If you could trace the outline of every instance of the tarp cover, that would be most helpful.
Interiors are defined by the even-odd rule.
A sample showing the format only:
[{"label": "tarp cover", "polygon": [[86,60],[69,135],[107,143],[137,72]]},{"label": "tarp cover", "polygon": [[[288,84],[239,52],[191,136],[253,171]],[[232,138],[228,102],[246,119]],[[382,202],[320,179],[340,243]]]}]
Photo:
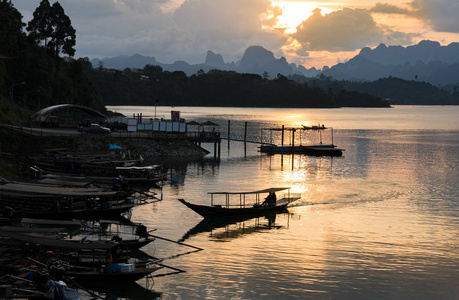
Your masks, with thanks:
[{"label": "tarp cover", "polygon": [[111,144],[109,144],[109,149],[114,150],[112,149],[117,149],[122,150],[122,147],[117,145]]}]

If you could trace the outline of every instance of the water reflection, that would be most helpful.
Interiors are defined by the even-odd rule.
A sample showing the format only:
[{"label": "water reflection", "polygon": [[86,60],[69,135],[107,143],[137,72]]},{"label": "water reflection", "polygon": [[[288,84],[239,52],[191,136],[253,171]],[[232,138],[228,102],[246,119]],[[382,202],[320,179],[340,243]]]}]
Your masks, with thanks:
[{"label": "water reflection", "polygon": [[[211,218],[206,218],[185,233],[179,241],[182,242],[189,238],[202,233],[210,233],[210,237],[214,240],[222,241],[221,240],[238,238],[243,235],[246,235],[263,230],[277,229],[289,227],[289,219],[291,214],[287,212],[282,213],[274,213],[255,217],[252,215],[227,217]],[[280,225],[276,223],[276,218],[279,214],[284,215],[287,220],[287,225]]]},{"label": "water reflection", "polygon": [[[155,290],[161,291],[164,299],[190,298],[227,299],[444,299],[458,299],[457,271],[459,263],[457,239],[459,224],[458,194],[459,136],[457,129],[457,108],[408,108],[383,110],[342,109],[338,110],[315,110],[288,119],[282,110],[245,110],[245,114],[227,114],[220,116],[222,126],[231,118],[231,132],[243,132],[245,121],[250,121],[249,134],[258,134],[256,128],[280,125],[297,126],[299,121],[323,122],[336,128],[336,144],[345,149],[344,158],[322,158],[297,155],[291,156],[261,156],[256,145],[231,142],[231,146],[222,143],[222,160],[215,163],[213,159],[168,166],[172,171],[174,182],[167,182],[163,188],[165,200],[134,209],[133,220],[142,222],[149,228],[158,228],[156,234],[201,247],[204,251],[178,257],[170,263],[188,272],[177,275],[155,278]],[[267,218],[249,219],[220,225],[201,222],[201,218],[176,200],[182,198],[201,204],[208,204],[208,190],[251,190],[264,188],[268,186],[291,186],[294,191],[302,194],[304,200],[288,210],[294,215],[278,214],[272,224]],[[158,257],[165,258],[183,252],[183,246],[158,240],[145,248]],[[207,121],[212,114],[217,123],[215,109],[210,109],[203,117]],[[424,127],[414,126],[415,130],[405,130],[421,120]],[[431,131],[432,128],[447,129],[453,127],[453,131]],[[401,118],[393,116],[401,112]],[[435,122],[425,121],[435,118]]]},{"label": "water reflection", "polygon": [[151,289],[153,287],[154,281],[151,279],[146,279],[145,287],[137,283],[130,283],[118,284],[118,285],[111,283],[94,282],[85,284],[85,287],[98,295],[105,297],[102,299],[110,300],[127,299],[134,300],[153,299],[157,299],[161,298],[162,293],[157,292]]}]

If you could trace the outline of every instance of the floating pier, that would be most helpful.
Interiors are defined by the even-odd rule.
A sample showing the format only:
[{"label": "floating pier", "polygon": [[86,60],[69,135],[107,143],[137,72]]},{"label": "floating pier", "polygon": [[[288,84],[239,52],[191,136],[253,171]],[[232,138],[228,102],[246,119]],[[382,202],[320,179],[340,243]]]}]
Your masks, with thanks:
[{"label": "floating pier", "polygon": [[[333,128],[328,128],[323,125],[313,126],[303,126],[301,127],[297,127],[285,128],[283,125],[282,128],[268,128],[262,129],[270,132],[271,136],[273,132],[277,131],[281,131],[281,145],[271,144],[264,144],[260,146],[260,152],[271,154],[301,154],[317,156],[342,156],[344,150],[336,147],[333,143]],[[319,144],[305,145],[301,145],[301,131],[319,131]],[[322,144],[322,131],[327,129],[331,129],[331,144]],[[291,145],[284,145],[284,137],[285,131],[290,132],[291,134]],[[295,134],[298,130],[300,133],[300,145],[295,145]]]},{"label": "floating pier", "polygon": [[333,145],[318,145],[302,146],[304,145],[296,146],[288,146],[266,145],[261,145],[260,148],[260,152],[271,154],[302,154],[316,156],[342,156],[342,149],[337,148]]}]

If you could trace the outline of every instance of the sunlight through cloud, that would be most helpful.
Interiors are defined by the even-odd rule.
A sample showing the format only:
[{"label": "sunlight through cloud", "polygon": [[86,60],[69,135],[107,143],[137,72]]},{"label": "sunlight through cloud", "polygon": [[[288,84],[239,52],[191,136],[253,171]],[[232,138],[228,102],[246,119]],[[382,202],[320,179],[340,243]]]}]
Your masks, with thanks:
[{"label": "sunlight through cloud", "polygon": [[323,15],[332,12],[333,10],[323,6],[322,3],[312,2],[299,2],[277,1],[273,1],[273,6],[279,7],[282,11],[281,15],[278,16],[278,21],[275,28],[281,28],[285,29],[285,34],[291,34],[297,31],[296,27],[311,16],[316,8],[320,8]]}]

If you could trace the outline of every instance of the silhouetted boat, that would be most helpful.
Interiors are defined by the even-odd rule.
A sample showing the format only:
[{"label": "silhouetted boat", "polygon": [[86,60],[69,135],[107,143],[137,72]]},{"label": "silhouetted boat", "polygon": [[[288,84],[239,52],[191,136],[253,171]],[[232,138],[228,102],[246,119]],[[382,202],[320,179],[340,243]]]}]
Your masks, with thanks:
[{"label": "silhouetted boat", "polygon": [[[246,192],[210,192],[211,198],[211,206],[194,204],[188,202],[183,199],[177,199],[182,203],[197,213],[206,218],[211,217],[231,216],[252,215],[261,215],[285,210],[288,204],[301,198],[301,194],[290,194],[290,187],[283,187],[279,188],[270,188],[261,190]],[[288,193],[281,196],[273,203],[262,203],[260,196],[263,194],[271,194],[288,189]],[[217,195],[221,195],[225,196],[225,204],[214,204],[214,198]],[[234,196],[236,195],[239,200],[238,205],[235,201],[230,201],[230,196]],[[256,200],[252,201],[246,201],[247,196],[254,195]]]},{"label": "silhouetted boat", "polygon": [[75,279],[75,281],[83,283],[88,282],[100,282],[117,283],[121,283],[134,282],[158,270],[163,268],[163,266],[153,262],[151,266],[145,265],[140,266],[136,264],[133,270],[126,272],[121,271],[113,272],[107,272],[106,270],[89,268],[87,269],[83,268],[77,269],[71,268],[65,272],[66,275]]},{"label": "silhouetted boat", "polygon": [[[84,243],[76,241],[66,240],[52,239],[44,237],[39,237],[22,233],[0,230],[0,237],[13,239],[19,241],[25,245],[36,244],[42,249],[50,249],[55,254],[59,254],[63,257],[73,253],[76,259],[71,261],[72,265],[65,269],[65,275],[74,279],[78,282],[90,281],[95,282],[133,282],[154,272],[164,267],[159,259],[149,260],[145,260],[135,263],[128,264],[120,263],[113,263],[111,261],[100,262],[95,258],[101,254],[106,255],[113,252],[121,245],[114,243],[106,243],[98,242]],[[86,257],[92,257],[93,261],[88,263],[80,260]],[[86,255],[91,252],[91,255]]]},{"label": "silhouetted boat", "polygon": [[50,219],[55,218],[64,219],[82,217],[97,217],[117,215],[134,207],[134,203],[127,199],[126,193],[115,191],[109,191],[97,188],[88,188],[64,187],[41,184],[21,183],[7,183],[0,186],[0,205],[12,208],[17,216],[23,217],[44,218]]}]

